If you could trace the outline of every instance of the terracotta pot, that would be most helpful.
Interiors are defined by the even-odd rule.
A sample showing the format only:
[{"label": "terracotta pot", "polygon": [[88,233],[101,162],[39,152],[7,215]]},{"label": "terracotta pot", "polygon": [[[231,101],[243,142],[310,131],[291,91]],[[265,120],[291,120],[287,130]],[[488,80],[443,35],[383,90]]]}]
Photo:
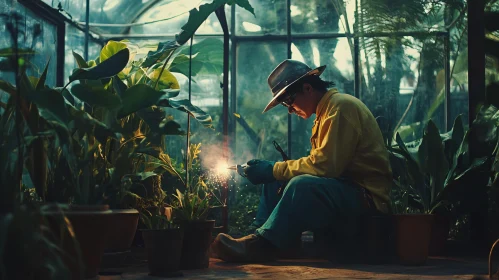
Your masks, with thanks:
[{"label": "terracotta pot", "polygon": [[215,220],[207,220],[205,221],[190,221],[183,224],[184,234],[183,244],[182,248],[181,269],[198,269],[207,268],[209,265],[209,250],[212,239],[212,232],[215,224]]},{"label": "terracotta pot", "polygon": [[436,214],[434,217],[434,221],[432,226],[430,242],[429,253],[430,256],[440,256],[445,254],[445,246],[449,235],[450,227],[450,221],[451,223],[450,217]]},{"label": "terracotta pot", "polygon": [[400,263],[407,265],[422,265],[426,263],[429,252],[429,244],[434,215],[428,214],[402,214],[398,215],[395,215],[395,228],[396,250]]},{"label": "terracotta pot", "polygon": [[112,252],[121,252],[129,250],[130,247],[135,235],[138,223],[139,217],[139,212],[135,209],[113,209],[111,215],[112,218],[109,236],[107,249]]},{"label": "terracotta pot", "polygon": [[[83,275],[86,278],[92,278],[97,276],[103,254],[107,244],[111,222],[111,212],[108,205],[100,205],[96,206],[86,205],[70,206],[68,210],[62,211],[72,225],[75,239],[74,240],[66,230],[64,236],[58,236],[63,242],[63,248],[65,252],[65,262],[72,272],[72,279],[81,279]],[[46,213],[55,220],[58,214],[60,218],[61,211],[50,211]],[[61,233],[60,227],[53,228],[53,233]],[[79,263],[78,257],[81,252],[81,263]],[[58,224],[52,222],[52,226]]]},{"label": "terracotta pot", "polygon": [[183,229],[167,229],[165,230],[141,230],[147,253],[148,264],[150,275],[163,277],[178,276],[180,265],[183,240]]}]

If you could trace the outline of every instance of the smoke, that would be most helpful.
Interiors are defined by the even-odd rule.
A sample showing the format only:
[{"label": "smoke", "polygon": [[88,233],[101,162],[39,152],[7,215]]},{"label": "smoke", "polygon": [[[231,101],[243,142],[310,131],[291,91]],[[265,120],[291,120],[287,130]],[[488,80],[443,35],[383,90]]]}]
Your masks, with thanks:
[{"label": "smoke", "polygon": [[239,145],[236,152],[234,154],[229,148],[226,153],[221,142],[220,145],[210,144],[205,145],[201,145],[201,151],[200,156],[202,168],[205,169],[210,170],[219,168],[221,164],[228,166],[239,164],[243,164],[250,160],[254,158],[254,154],[250,150],[245,148],[245,145]]}]

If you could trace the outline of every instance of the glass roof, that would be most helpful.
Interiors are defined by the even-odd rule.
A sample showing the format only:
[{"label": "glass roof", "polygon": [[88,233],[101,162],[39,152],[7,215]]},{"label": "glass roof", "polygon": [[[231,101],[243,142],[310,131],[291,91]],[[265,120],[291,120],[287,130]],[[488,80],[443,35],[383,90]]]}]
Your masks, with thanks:
[{"label": "glass roof", "polygon": [[[187,21],[190,10],[203,4],[213,2],[209,0],[100,0],[90,0],[90,29],[94,32],[102,34],[145,33],[149,32],[157,34],[174,34],[178,33],[180,27]],[[85,24],[86,0],[44,0],[42,1],[54,8],[62,9],[62,13],[76,22],[81,24]],[[215,15],[211,15],[205,23],[199,28],[199,33],[223,33]],[[162,22],[162,20],[167,20],[168,24]]]},{"label": "glass roof", "polygon": [[[453,19],[457,10],[453,8],[448,11],[444,0],[425,2],[412,1],[410,5],[404,1],[362,1],[357,8],[354,0],[333,0],[329,1],[317,0],[291,0],[291,24],[293,33],[322,33],[327,32],[352,33],[356,22],[355,14],[359,16],[358,32],[367,32],[430,31],[444,30],[445,26],[450,23],[445,21],[445,15],[450,15]],[[162,36],[178,34],[181,26],[187,22],[190,10],[204,4],[213,2],[213,0],[90,0],[90,31],[100,34],[105,38],[121,34],[144,35],[158,35]],[[249,35],[286,34],[286,0],[248,0],[249,4],[254,8],[255,16],[239,6],[236,6],[235,35]],[[86,0],[44,0],[42,1],[55,8],[81,25],[85,24]],[[213,13],[197,30],[196,34],[222,34],[218,20]],[[226,15],[230,24],[231,8],[227,4]],[[338,27],[330,22],[341,22]]]}]

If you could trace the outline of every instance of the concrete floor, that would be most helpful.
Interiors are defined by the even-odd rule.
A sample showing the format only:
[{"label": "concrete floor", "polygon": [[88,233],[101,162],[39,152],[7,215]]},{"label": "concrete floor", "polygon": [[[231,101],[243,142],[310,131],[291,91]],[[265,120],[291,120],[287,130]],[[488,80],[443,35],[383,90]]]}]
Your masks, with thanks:
[{"label": "concrete floor", "polygon": [[[246,264],[226,263],[218,259],[211,258],[209,269],[201,270],[182,271],[183,277],[173,279],[471,279],[475,276],[481,276],[487,279],[488,265],[486,259],[456,258],[430,258],[425,266],[410,267],[395,264],[381,265],[364,265],[360,264],[350,265],[337,265],[324,260],[306,259],[280,260],[275,262],[262,264]],[[99,276],[100,280],[130,279],[131,280],[161,279],[163,278],[149,276],[146,263],[116,270],[120,275]]]}]

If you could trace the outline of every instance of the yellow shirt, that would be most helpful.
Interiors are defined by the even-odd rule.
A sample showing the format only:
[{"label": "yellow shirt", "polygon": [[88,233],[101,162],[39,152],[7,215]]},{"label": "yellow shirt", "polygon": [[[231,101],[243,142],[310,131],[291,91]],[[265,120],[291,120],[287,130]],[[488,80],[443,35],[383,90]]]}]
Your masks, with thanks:
[{"label": "yellow shirt", "polygon": [[375,118],[365,104],[353,96],[339,93],[335,88],[327,92],[321,99],[316,109],[316,117],[312,130],[311,143],[312,147],[310,155],[296,160],[290,160],[283,162],[276,162],[273,169],[273,175],[278,180],[289,180],[293,177],[304,174],[308,174],[323,177],[333,178],[343,176],[348,178],[370,191],[378,210],[385,213],[389,212],[389,205],[390,201],[389,194],[391,186],[392,174],[389,162],[388,152],[385,146],[381,132]]}]

